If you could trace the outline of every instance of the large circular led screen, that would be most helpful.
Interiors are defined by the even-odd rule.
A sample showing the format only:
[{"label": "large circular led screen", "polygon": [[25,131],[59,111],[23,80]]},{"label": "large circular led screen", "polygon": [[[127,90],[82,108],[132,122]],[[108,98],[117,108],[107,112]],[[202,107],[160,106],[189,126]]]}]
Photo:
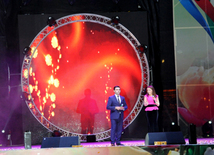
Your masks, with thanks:
[{"label": "large circular led screen", "polygon": [[128,108],[125,112],[124,123],[125,129],[135,118],[142,107],[142,97],[141,92],[147,86],[148,80],[148,66],[145,54],[139,55],[136,49],[139,44],[135,37],[125,28],[120,24],[116,25],[110,22],[110,19],[106,17],[92,14],[77,14],[61,18],[56,21],[56,25],[51,27],[47,26],[37,35],[30,45],[32,54],[25,56],[22,67],[22,89],[26,97],[26,102],[33,115],[37,118],[40,123],[50,130],[60,130],[66,136],[76,135],[83,136],[89,134],[95,134],[99,140],[109,137],[110,131],[110,111],[106,109],[108,97],[114,94],[113,87],[118,84],[121,88],[121,95],[125,97]]}]

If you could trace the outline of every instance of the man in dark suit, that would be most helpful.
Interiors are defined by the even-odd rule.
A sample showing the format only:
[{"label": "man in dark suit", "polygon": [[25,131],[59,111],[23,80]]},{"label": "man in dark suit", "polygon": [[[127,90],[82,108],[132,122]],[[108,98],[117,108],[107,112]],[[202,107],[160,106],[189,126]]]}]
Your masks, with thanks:
[{"label": "man in dark suit", "polygon": [[120,143],[121,133],[122,135],[123,120],[124,112],[127,108],[127,105],[124,97],[119,95],[121,91],[119,86],[115,86],[114,89],[115,94],[114,95],[109,97],[107,105],[107,109],[110,110],[111,128],[111,146],[115,146],[115,142],[117,146],[118,145],[123,145]]}]

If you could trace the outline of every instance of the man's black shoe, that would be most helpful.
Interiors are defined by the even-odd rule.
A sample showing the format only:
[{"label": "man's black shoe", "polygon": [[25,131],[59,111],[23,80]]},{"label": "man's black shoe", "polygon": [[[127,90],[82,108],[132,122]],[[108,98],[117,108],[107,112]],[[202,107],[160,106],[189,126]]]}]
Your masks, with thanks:
[{"label": "man's black shoe", "polygon": [[111,146],[115,146],[115,144],[111,144]]},{"label": "man's black shoe", "polygon": [[115,144],[118,146],[125,146],[123,144],[119,143]]}]

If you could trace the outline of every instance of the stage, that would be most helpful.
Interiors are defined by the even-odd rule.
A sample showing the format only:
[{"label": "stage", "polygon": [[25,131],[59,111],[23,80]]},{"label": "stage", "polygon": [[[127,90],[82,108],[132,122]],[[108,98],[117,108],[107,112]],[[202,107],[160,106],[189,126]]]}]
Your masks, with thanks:
[{"label": "stage", "polygon": [[189,143],[188,139],[185,139],[186,144],[182,145],[176,144],[178,145],[150,145],[146,146],[144,140],[134,140],[124,141],[120,142],[125,145],[123,146],[110,146],[110,142],[109,141],[97,142],[86,143],[82,143],[79,145],[68,148],[42,148],[41,150],[41,145],[33,145],[31,149],[27,149],[26,150],[24,146],[16,146],[0,147],[0,155],[14,155],[12,154],[21,155],[25,155],[29,154],[34,155],[46,155],[71,154],[80,155],[84,154],[95,155],[95,154],[102,155],[116,154],[131,155],[136,155],[140,154],[142,155],[165,154],[172,155],[187,154],[192,153],[190,154],[195,155],[198,153],[203,155],[206,150],[208,154],[213,153],[212,149],[214,148],[214,138],[198,138],[197,140],[197,144],[189,144]]}]

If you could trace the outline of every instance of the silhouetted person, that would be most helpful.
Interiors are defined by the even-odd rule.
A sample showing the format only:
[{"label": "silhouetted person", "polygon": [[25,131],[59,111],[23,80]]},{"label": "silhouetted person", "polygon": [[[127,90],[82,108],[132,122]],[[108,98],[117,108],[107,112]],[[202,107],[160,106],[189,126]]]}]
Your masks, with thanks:
[{"label": "silhouetted person", "polygon": [[94,126],[95,114],[99,112],[99,110],[98,108],[95,100],[91,98],[91,90],[89,89],[84,90],[85,98],[81,99],[78,104],[77,109],[77,113],[80,113],[81,115],[81,129],[82,127],[81,133],[84,134],[92,134],[94,129]]}]

